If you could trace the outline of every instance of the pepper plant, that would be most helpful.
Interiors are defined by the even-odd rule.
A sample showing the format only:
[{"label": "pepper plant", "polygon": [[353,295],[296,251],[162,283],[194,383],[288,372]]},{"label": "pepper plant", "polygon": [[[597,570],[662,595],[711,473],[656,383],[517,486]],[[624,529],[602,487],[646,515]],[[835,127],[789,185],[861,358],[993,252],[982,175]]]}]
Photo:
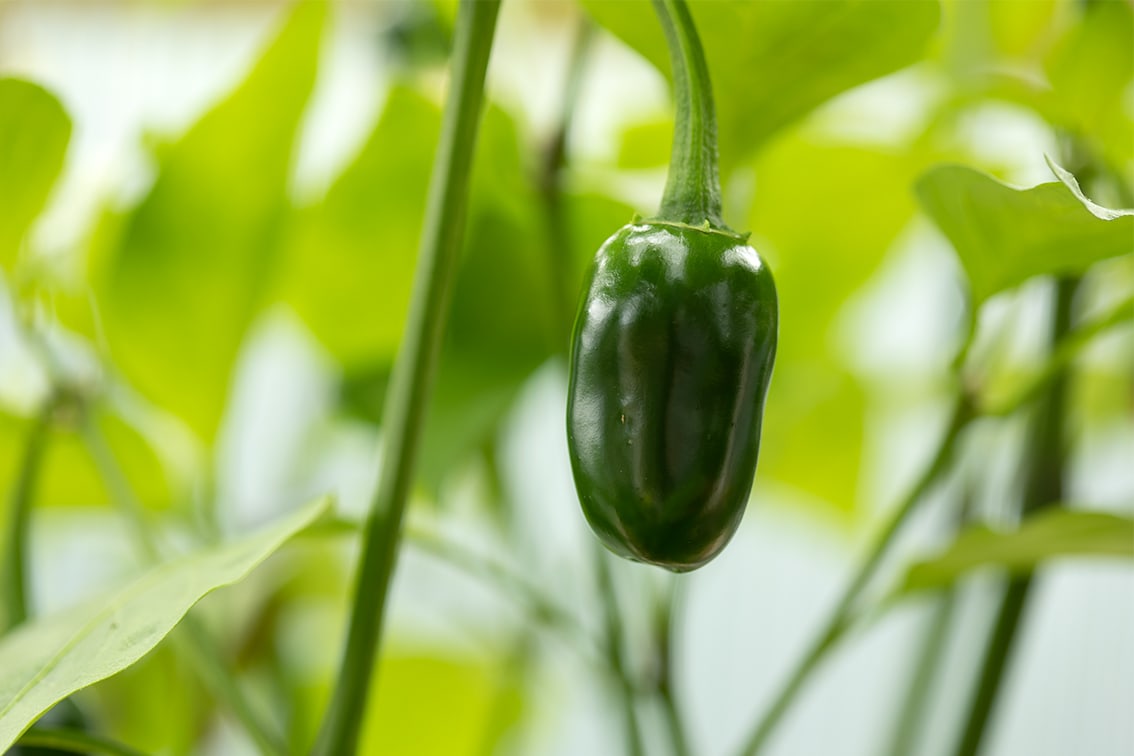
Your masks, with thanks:
[{"label": "pepper plant", "polygon": [[[0,752],[347,754],[581,753],[676,754],[1064,754],[1069,743],[1104,756],[1134,747],[1121,714],[1134,691],[1100,675],[1039,692],[1019,681],[1052,674],[1034,645],[1052,637],[1129,673],[1134,489],[1126,456],[1134,426],[1134,170],[1134,11],[1127,1],[1004,3],[981,0],[743,2],[420,2],[292,4],[240,82],[177,138],[147,140],[153,175],[137,194],[105,202],[70,240],[59,232],[69,173],[82,167],[83,99],[3,46],[51,3],[0,14],[0,677]],[[331,50],[365,18],[379,22],[372,65],[386,78],[379,117],[345,166],[322,187],[296,189]],[[560,96],[541,116],[532,101],[532,80]],[[1096,597],[1080,618],[1061,579]],[[531,61],[532,40],[562,67],[545,69]],[[1027,717],[1055,700],[1059,716]]]}]

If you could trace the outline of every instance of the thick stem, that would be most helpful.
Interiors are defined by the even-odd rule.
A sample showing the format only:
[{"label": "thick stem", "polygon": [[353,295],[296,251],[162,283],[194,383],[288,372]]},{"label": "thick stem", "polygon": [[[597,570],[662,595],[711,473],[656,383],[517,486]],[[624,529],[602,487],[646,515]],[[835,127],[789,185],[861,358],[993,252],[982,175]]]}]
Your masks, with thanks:
[{"label": "thick stem", "polygon": [[718,161],[716,117],[708,68],[695,25],[685,0],[654,0],[654,5],[664,29],[671,57],[676,109],[674,139],[667,181],[658,215],[659,219],[699,226],[706,223],[715,228],[724,228]]},{"label": "thick stem", "polygon": [[5,532],[3,558],[2,598],[3,612],[0,616],[0,635],[24,622],[28,618],[27,593],[26,547],[29,536],[30,513],[40,469],[47,446],[50,418],[54,408],[54,402],[49,400],[33,420],[28,430],[23,453],[11,494],[9,510],[9,521]]},{"label": "thick stem", "polygon": [[[1025,456],[1025,478],[1020,516],[1025,517],[1063,500],[1065,493],[1065,424],[1068,377],[1062,371],[1050,383],[1039,401]],[[979,753],[1001,690],[1004,674],[1011,659],[1021,622],[1031,594],[1034,576],[1029,575],[1011,580],[1001,603],[990,641],[985,653],[975,694],[971,702],[967,720],[955,753],[959,756],[974,756]],[[1072,279],[1062,279],[1057,282],[1050,337],[1053,351],[1062,342],[1072,328],[1072,304],[1079,281]]]},{"label": "thick stem", "polygon": [[803,686],[828,650],[836,644],[851,625],[855,606],[887,553],[901,527],[937,481],[949,468],[960,434],[974,416],[969,402],[963,398],[958,402],[951,419],[931,461],[896,509],[877,538],[874,545],[852,579],[821,632],[801,660],[793,673],[753,731],[740,752],[746,756],[757,754],[767,741]]},{"label": "thick stem", "polygon": [[324,756],[348,756],[355,753],[380,644],[388,592],[400,540],[403,516],[413,477],[429,394],[433,383],[465,220],[472,160],[484,94],[484,82],[500,0],[464,0],[459,9],[450,91],[431,182],[410,313],[385,405],[383,455],[378,486],[364,527],[348,635],[333,695],[314,753]]},{"label": "thick stem", "polygon": [[609,666],[613,673],[618,684],[626,734],[627,752],[633,756],[644,756],[645,752],[636,712],[636,690],[628,672],[623,652],[623,627],[607,554],[604,549],[596,544],[594,551],[599,588],[603,604],[606,635],[605,644]]}]

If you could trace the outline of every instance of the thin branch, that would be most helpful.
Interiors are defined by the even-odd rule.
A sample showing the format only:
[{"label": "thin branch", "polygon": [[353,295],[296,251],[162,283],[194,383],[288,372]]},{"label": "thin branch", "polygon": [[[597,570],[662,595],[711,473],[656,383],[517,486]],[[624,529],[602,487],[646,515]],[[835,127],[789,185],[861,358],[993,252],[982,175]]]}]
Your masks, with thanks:
[{"label": "thin branch", "polygon": [[606,627],[606,649],[609,665],[619,683],[620,700],[622,704],[628,754],[635,756],[644,756],[645,752],[636,712],[636,690],[628,672],[624,657],[623,646],[624,631],[607,554],[604,548],[594,543],[595,563],[600,593],[602,601]]},{"label": "thin branch", "polygon": [[55,400],[48,400],[36,415],[27,431],[23,453],[11,494],[9,509],[9,519],[5,532],[2,570],[3,580],[0,587],[3,591],[0,619],[0,634],[23,623],[28,617],[27,594],[27,543],[30,533],[30,514],[40,470],[47,446],[51,416],[55,407]]},{"label": "thin branch", "polygon": [[23,734],[17,743],[17,747],[51,749],[78,754],[102,754],[106,756],[147,756],[143,752],[107,738],[75,730],[36,727]]},{"label": "thin branch", "polygon": [[958,401],[948,425],[930,462],[896,508],[847,587],[821,632],[809,648],[739,752],[747,756],[757,754],[766,743],[777,725],[828,650],[838,642],[852,623],[854,610],[862,594],[888,552],[897,534],[910,515],[948,469],[962,432],[975,416],[969,402],[963,398]]}]

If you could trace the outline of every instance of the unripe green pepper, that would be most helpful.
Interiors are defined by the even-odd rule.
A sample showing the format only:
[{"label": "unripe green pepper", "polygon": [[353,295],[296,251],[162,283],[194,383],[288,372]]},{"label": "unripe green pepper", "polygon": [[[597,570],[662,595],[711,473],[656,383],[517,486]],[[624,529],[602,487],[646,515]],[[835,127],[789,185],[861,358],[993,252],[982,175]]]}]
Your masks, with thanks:
[{"label": "unripe green pepper", "polygon": [[739,525],[752,484],[758,453],[762,410],[776,347],[777,299],[771,274],[754,249],[732,233],[668,223],[646,222],[624,226],[602,246],[595,259],[576,321],[568,405],[568,440],[576,485],[586,518],[605,545],[622,556],[679,571],[694,570],[721,552]]},{"label": "unripe green pepper", "polygon": [[576,318],[571,356],[567,417],[568,445],[576,487],[585,517],[605,546],[622,556],[680,572],[696,569],[718,555],[734,534],[742,518],[755,474],[764,401],[773,366],[778,326],[777,296],[771,273],[744,236],[729,230],[721,221],[714,112],[704,57],[684,0],[655,0],[673,55],[678,104],[674,148],[666,190],[658,217],[624,226],[603,244],[592,263]]}]

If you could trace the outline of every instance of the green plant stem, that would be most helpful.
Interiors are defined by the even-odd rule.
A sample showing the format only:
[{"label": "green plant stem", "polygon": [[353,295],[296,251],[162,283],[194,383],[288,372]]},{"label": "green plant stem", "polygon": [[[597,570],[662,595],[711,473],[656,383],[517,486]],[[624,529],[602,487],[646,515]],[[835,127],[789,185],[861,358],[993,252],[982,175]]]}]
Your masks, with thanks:
[{"label": "green plant stem", "polygon": [[364,528],[347,640],[331,701],[314,752],[323,756],[348,756],[355,753],[378,654],[388,593],[400,540],[402,523],[436,366],[464,228],[473,155],[484,95],[484,82],[500,0],[463,0],[458,13],[450,88],[430,189],[410,311],[405,334],[385,402],[383,457],[377,489]]},{"label": "green plant stem", "polygon": [[30,515],[40,470],[47,446],[51,414],[54,409],[54,401],[50,399],[36,415],[28,429],[22,456],[12,491],[9,506],[9,519],[5,533],[3,557],[3,580],[1,584],[3,591],[3,613],[0,617],[0,635],[24,622],[28,617],[27,594],[27,544],[30,528]]},{"label": "green plant stem", "polygon": [[[222,651],[210,632],[190,613],[184,617],[174,638],[190,658],[191,666],[212,693],[233,714],[262,753],[280,755],[288,753],[286,744],[263,719],[225,665]],[[117,508],[123,513],[132,533],[134,543],[144,561],[153,564],[160,562],[162,549],[146,520],[144,509],[91,413],[92,407],[83,419],[81,429],[85,444]]]},{"label": "green plant stem", "polygon": [[[1066,371],[1061,371],[1050,383],[1038,402],[1032,432],[1028,438],[1025,458],[1025,478],[1020,516],[1025,517],[1063,500],[1065,495],[1065,423],[1068,379]],[[990,640],[985,652],[976,689],[956,752],[957,756],[974,756],[979,753],[1000,692],[1005,671],[1011,660],[1020,625],[1030,597],[1034,573],[1010,581],[999,608]],[[1072,304],[1079,282],[1074,279],[1060,279],[1057,284],[1050,339],[1053,351],[1064,339],[1072,327]]]},{"label": "green plant stem", "polygon": [[609,666],[618,682],[625,728],[627,751],[632,756],[645,756],[644,746],[636,712],[636,690],[627,670],[623,650],[623,628],[616,594],[607,555],[604,549],[596,543],[594,547],[596,569],[600,594],[603,606],[606,636],[605,643]]},{"label": "green plant stem", "polygon": [[659,219],[699,226],[706,223],[715,228],[724,228],[719,174],[716,118],[709,72],[702,47],[686,0],[654,0],[654,6],[664,29],[671,57],[676,110],[674,140],[667,180],[658,215]]},{"label": "green plant stem", "polygon": [[688,737],[676,698],[673,677],[676,652],[676,643],[677,623],[683,607],[682,594],[685,576],[674,575],[671,590],[666,594],[656,626],[658,653],[657,687],[662,703],[674,756],[689,756],[691,752]]},{"label": "green plant stem", "polygon": [[760,751],[803,686],[825,655],[841,638],[852,623],[855,606],[887,553],[901,527],[937,481],[949,468],[961,433],[975,415],[968,400],[963,398],[958,401],[951,418],[931,460],[897,507],[877,537],[872,548],[850,582],[821,632],[802,658],[741,749],[740,754],[752,756]]},{"label": "green plant stem", "polygon": [[940,667],[942,652],[956,608],[957,598],[955,590],[951,589],[943,595],[936,598],[929,624],[908,689],[904,698],[893,740],[889,752],[893,756],[906,756],[916,752],[917,739],[924,721],[929,696]]},{"label": "green plant stem", "polygon": [[[891,756],[905,756],[916,752],[917,738],[921,730],[933,684],[940,670],[944,647],[955,612],[958,599],[958,590],[954,585],[941,596],[935,598],[935,603],[909,686],[904,698],[889,752]],[[965,491],[951,529],[954,535],[969,521],[973,503],[972,491]]]},{"label": "green plant stem", "polygon": [[75,730],[63,729],[34,728],[23,734],[16,745],[29,748],[46,748],[79,754],[103,754],[107,756],[145,756],[144,753],[110,739]]}]

